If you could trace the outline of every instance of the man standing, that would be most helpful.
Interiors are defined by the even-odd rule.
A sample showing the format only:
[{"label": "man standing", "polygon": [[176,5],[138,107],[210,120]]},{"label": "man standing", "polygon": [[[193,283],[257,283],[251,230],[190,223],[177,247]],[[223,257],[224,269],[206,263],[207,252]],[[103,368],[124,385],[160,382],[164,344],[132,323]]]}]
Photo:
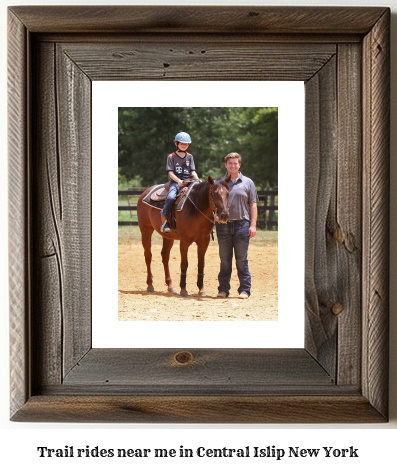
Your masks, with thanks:
[{"label": "man standing", "polygon": [[228,172],[225,178],[230,174],[231,178],[228,185],[230,190],[229,197],[229,222],[226,224],[216,224],[216,229],[219,248],[219,253],[221,261],[220,270],[218,277],[219,284],[217,297],[225,298],[229,296],[232,268],[233,252],[234,250],[237,272],[240,284],[238,289],[239,299],[248,299],[251,294],[251,275],[249,271],[247,254],[248,256],[249,239],[256,235],[257,208],[258,197],[256,189],[252,180],[246,177],[239,171],[241,164],[241,156],[235,152],[228,154],[225,158],[225,166]]}]

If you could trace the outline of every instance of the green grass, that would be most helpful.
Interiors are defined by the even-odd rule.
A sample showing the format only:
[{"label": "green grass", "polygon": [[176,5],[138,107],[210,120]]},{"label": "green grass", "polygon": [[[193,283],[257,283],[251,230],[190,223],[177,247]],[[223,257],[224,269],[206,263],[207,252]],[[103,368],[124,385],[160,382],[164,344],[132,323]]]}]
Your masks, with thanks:
[{"label": "green grass", "polygon": [[[136,211],[136,210],[127,211],[123,210],[124,211],[118,211],[118,221],[122,222],[126,221],[128,221],[126,222],[133,221],[137,222]],[[126,197],[124,196],[119,196],[118,201],[118,205],[121,206],[128,206],[128,201]],[[132,206],[136,206],[139,196],[135,196],[137,197],[130,197],[130,205]]]},{"label": "green grass", "polygon": [[[140,231],[138,226],[120,226],[118,229],[118,243],[123,245],[136,244],[141,243],[141,236]],[[262,229],[258,228],[256,236],[250,240],[250,244],[256,246],[278,246],[278,231],[269,231]],[[152,244],[162,244],[162,237],[154,230],[152,238]],[[216,232],[214,235],[215,240],[210,242],[210,244],[217,244]]]},{"label": "green grass", "polygon": [[137,219],[136,212],[133,211],[132,214],[132,218],[130,212],[126,211],[118,211],[118,221],[123,222],[125,221],[130,222],[135,222],[139,221]]}]

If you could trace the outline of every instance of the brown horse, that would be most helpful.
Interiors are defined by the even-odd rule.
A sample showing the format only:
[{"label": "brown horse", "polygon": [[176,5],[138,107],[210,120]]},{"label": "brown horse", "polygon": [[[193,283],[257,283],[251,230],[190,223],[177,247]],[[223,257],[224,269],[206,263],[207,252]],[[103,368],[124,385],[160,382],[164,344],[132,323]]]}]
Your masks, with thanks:
[{"label": "brown horse", "polygon": [[217,214],[221,223],[226,223],[229,217],[228,208],[228,202],[229,188],[227,184],[230,179],[230,175],[224,180],[218,179],[214,180],[209,176],[207,181],[195,184],[182,210],[176,212],[176,234],[174,230],[167,233],[160,232],[161,221],[160,210],[145,204],[142,200],[150,192],[153,187],[146,190],[140,197],[137,204],[137,213],[147,269],[147,292],[154,292],[153,279],[151,268],[151,239],[154,229],[163,237],[163,247],[161,252],[165,275],[165,280],[169,292],[176,292],[172,282],[169,269],[169,258],[171,249],[175,240],[180,240],[181,268],[181,276],[180,280],[181,296],[187,296],[186,283],[186,276],[188,265],[188,248],[195,241],[197,245],[198,263],[198,275],[197,284],[200,295],[206,295],[204,288],[204,274],[205,256],[210,240],[210,235],[214,226],[213,211]]}]

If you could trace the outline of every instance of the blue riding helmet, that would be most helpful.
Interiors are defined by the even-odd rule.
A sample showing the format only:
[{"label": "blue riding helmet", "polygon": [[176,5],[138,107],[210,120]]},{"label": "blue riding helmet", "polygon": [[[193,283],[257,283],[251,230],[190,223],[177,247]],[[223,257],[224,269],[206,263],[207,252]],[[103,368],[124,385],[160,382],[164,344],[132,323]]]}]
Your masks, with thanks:
[{"label": "blue riding helmet", "polygon": [[175,137],[175,142],[178,142],[187,144],[191,144],[191,140],[190,135],[184,132],[179,132]]}]

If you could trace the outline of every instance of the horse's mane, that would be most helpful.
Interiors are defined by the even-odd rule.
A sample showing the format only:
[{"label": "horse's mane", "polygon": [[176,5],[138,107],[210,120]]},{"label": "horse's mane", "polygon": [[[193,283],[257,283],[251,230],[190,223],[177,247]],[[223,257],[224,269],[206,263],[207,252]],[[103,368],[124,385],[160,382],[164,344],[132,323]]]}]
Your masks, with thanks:
[{"label": "horse's mane", "polygon": [[[195,184],[189,196],[196,206],[201,210],[202,210],[209,205],[209,200],[208,196],[209,184],[207,180],[200,183]],[[187,200],[184,206],[184,215],[194,217],[199,213],[198,209],[193,205],[191,201]],[[227,183],[223,179],[217,178],[219,179],[214,179],[214,188],[216,188],[220,185],[228,187]]]}]

